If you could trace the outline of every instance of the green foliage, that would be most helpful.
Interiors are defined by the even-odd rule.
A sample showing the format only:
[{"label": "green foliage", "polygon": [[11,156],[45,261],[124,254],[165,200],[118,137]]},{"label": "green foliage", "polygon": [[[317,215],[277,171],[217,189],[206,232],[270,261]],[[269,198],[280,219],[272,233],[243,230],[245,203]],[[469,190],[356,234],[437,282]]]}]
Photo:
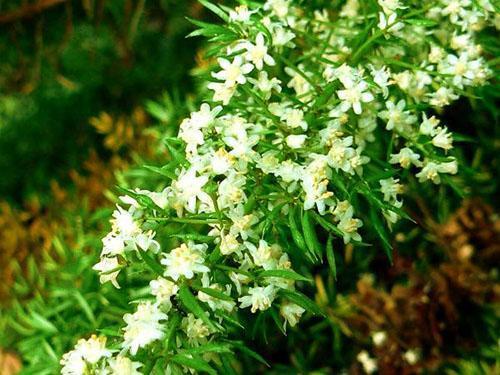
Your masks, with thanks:
[{"label": "green foliage", "polygon": [[[73,7],[58,6],[46,10],[41,17],[0,25],[0,58],[0,168],[4,174],[0,184],[0,196],[18,202],[30,195],[46,192],[51,178],[64,182],[70,169],[79,169],[91,145],[98,142],[99,137],[88,124],[88,119],[101,111],[122,112],[141,104],[147,98],[156,96],[167,88],[185,93],[192,87],[187,72],[192,65],[197,44],[195,40],[183,40],[191,25],[184,18],[190,11],[193,2],[146,2],[144,8],[139,8],[140,2],[136,2],[133,15],[129,14],[123,1],[99,2],[84,10],[77,1]],[[9,1],[4,11],[22,9],[20,1]],[[98,9],[98,3],[105,7]]]},{"label": "green foliage", "polygon": [[[443,111],[391,87],[392,94],[408,98],[408,110],[428,114],[439,112],[443,121],[459,133],[453,137],[459,145],[452,150],[436,151],[430,138],[407,129],[388,134],[375,115],[374,140],[365,150],[370,159],[363,172],[347,173],[340,168],[329,168],[327,186],[335,195],[328,211],[306,206],[303,191],[253,167],[244,168],[245,184],[240,212],[233,207],[220,207],[221,186],[227,177],[224,173],[202,180],[209,167],[199,167],[184,186],[180,181],[192,165],[200,162],[186,149],[190,145],[177,137],[177,128],[160,126],[164,148],[163,160],[144,160],[120,178],[120,204],[129,207],[115,211],[109,237],[126,239],[121,251],[99,241],[97,233],[102,216],[98,213],[93,221],[85,212],[82,221],[90,225],[84,229],[75,224],[76,239],[55,240],[56,254],[46,254],[43,262],[28,261],[28,274],[15,283],[17,299],[1,313],[2,345],[16,349],[24,359],[26,373],[57,373],[62,354],[74,348],[78,338],[89,339],[91,332],[108,337],[107,348],[122,350],[142,365],[140,372],[153,374],[193,372],[208,373],[326,373],[367,371],[364,350],[377,355],[380,371],[431,371],[480,374],[498,369],[498,309],[486,296],[453,299],[461,290],[462,265],[472,266],[444,249],[449,245],[440,238],[441,227],[465,196],[478,195],[493,202],[499,184],[493,177],[498,164],[496,139],[489,133],[498,129],[497,91],[494,85],[464,90],[453,86],[464,99]],[[226,147],[224,116],[239,114],[262,134],[252,151],[277,153],[279,161],[309,162],[304,154],[323,152],[316,137],[327,118],[325,113],[341,102],[337,93],[345,83],[325,81],[316,67],[321,64],[338,66],[322,56],[328,46],[318,52],[314,31],[297,29],[299,54],[276,52],[276,64],[268,69],[283,81],[287,78],[283,71],[310,86],[302,95],[285,86],[271,97],[303,110],[314,142],[288,150],[281,138],[273,143],[275,134],[294,135],[303,131],[285,128],[286,120],[270,111],[269,98],[246,82],[240,85],[236,98],[219,109],[202,88],[195,104],[165,96],[160,102],[148,101],[146,105],[152,117],[162,123],[181,123],[188,109],[194,112],[180,127],[189,127],[189,121],[203,123],[208,112],[215,113],[201,135],[214,149]],[[348,40],[352,48],[345,57],[350,64],[380,61],[396,71],[418,71],[424,67],[409,60],[385,58],[382,53],[408,47],[405,40],[377,27],[375,20],[380,5],[373,1],[362,3],[363,16],[372,20],[356,26],[359,33]],[[464,347],[460,341],[444,342],[441,353],[427,352],[426,337],[390,338],[396,350],[377,346],[374,328],[390,331],[392,323],[414,319],[383,308],[414,305],[413,316],[429,307],[438,331],[449,324],[473,345]],[[420,154],[437,162],[459,161],[461,166],[458,176],[441,175],[442,186],[421,183],[409,170],[394,167],[388,160],[402,144],[414,147]],[[193,20],[198,29],[189,35],[209,37],[208,56],[235,58],[237,50],[226,56],[226,48],[239,39],[265,35],[269,44],[274,37],[262,22],[250,30],[235,22],[222,25]],[[256,213],[257,221],[248,226],[258,234],[239,239],[239,249],[249,258],[239,257],[224,248],[223,241],[241,216]],[[75,78],[99,87],[108,76],[87,72],[87,65],[104,72],[78,54],[78,47],[66,57]],[[363,237],[348,237],[334,210],[345,202],[364,220]],[[143,328],[159,330],[162,336],[134,349],[125,334],[133,319],[151,319]],[[440,23],[424,17],[430,6],[410,1],[412,8],[400,18],[409,28],[436,28]],[[385,198],[380,182],[396,176],[407,184],[404,208]],[[484,261],[474,269],[488,285],[498,281],[498,269]],[[145,58],[143,77],[136,80],[116,74],[116,84],[153,77],[158,83],[154,59]],[[99,282],[93,267],[102,248],[101,263],[111,259],[119,265],[108,269],[104,262],[100,270],[101,279],[120,283],[121,290]],[[499,55],[489,28],[479,35],[489,59]],[[203,0],[200,4],[227,23],[231,9]],[[241,306],[258,287],[276,289],[260,301]],[[348,108],[344,132],[357,134],[357,113]],[[307,17],[319,6],[339,7],[338,2],[300,2]],[[197,193],[194,206],[181,199],[181,185]],[[172,262],[183,262],[183,253],[193,269],[174,274]],[[8,98],[3,106],[9,119],[17,113]],[[462,314],[455,320],[438,320],[456,308]],[[107,9],[121,23],[119,7]],[[196,113],[198,101],[212,103]],[[450,77],[443,74],[430,90]],[[155,290],[154,282],[164,282],[162,291]],[[378,90],[370,76],[367,87]],[[389,214],[406,220],[387,220]],[[458,276],[444,272],[449,266]],[[298,329],[294,323],[304,314]],[[320,18],[319,25],[332,26]],[[270,266],[258,258],[274,261]],[[201,206],[211,201],[213,209]],[[211,77],[206,70],[200,78]],[[323,32],[330,41],[328,29]]]}]

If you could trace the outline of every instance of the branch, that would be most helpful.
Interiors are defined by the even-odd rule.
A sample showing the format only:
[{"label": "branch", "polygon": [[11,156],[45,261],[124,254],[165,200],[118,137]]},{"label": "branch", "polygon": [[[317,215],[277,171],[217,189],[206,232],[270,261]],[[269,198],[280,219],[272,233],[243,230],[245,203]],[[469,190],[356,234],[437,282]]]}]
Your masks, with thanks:
[{"label": "branch", "polygon": [[19,20],[33,17],[37,14],[40,13],[49,8],[57,5],[66,2],[66,0],[40,0],[34,4],[27,4],[18,9],[0,14],[0,24],[4,24],[13,22]]}]

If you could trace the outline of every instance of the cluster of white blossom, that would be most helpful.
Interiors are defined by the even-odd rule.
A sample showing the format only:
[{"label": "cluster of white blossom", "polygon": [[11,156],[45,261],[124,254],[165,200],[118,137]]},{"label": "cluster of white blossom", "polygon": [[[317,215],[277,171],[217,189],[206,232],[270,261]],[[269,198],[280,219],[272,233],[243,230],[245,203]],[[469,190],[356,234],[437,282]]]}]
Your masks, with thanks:
[{"label": "cluster of white blossom", "polygon": [[80,339],[74,349],[64,355],[61,361],[62,368],[61,373],[64,375],[89,374],[114,375],[138,375],[142,373],[137,370],[142,366],[140,363],[131,361],[130,359],[120,354],[112,358],[112,351],[106,348],[106,338],[93,335],[88,340]]},{"label": "cluster of white blossom", "polygon": [[[306,310],[281,291],[294,292],[299,275],[292,270],[289,249],[315,250],[308,213],[325,229],[329,228],[346,243],[361,241],[362,210],[349,199],[356,194],[365,194],[382,202],[384,215],[389,226],[398,220],[404,189],[403,176],[413,175],[420,181],[440,182],[443,174],[457,174],[457,160],[449,154],[452,147],[452,135],[436,116],[439,111],[463,94],[468,87],[483,84],[490,73],[479,46],[475,42],[475,33],[495,18],[488,0],[441,0],[430,2],[379,0],[376,10],[372,2],[349,0],[337,11],[304,9],[291,0],[269,0],[261,6],[240,6],[226,14],[225,33],[219,39],[219,55],[207,86],[211,97],[180,124],[178,139],[182,141],[181,160],[175,166],[171,183],[160,192],[138,190],[120,198],[129,209],[119,206],[113,215],[111,232],[104,238],[101,260],[94,268],[100,272],[101,282],[111,281],[118,288],[118,273],[129,266],[154,262],[161,271],[149,284],[152,299],[140,302],[135,313],[126,315],[119,355],[115,357],[93,336],[86,345],[83,340],[61,360],[66,374],[77,374],[98,362],[111,373],[136,374],[140,365],[124,357],[165,338],[166,327],[174,315],[181,316],[182,340],[175,340],[174,348],[205,345],[222,334],[218,328],[223,316],[248,307],[253,314],[277,306],[285,324],[294,326]],[[163,244],[159,234],[169,224],[181,225],[180,241],[171,246]],[[371,173],[386,175],[368,183],[365,177]],[[193,300],[182,294],[186,287]],[[303,225],[297,232],[295,219]],[[130,371],[117,372],[118,365]],[[290,227],[288,231],[280,230],[280,225]]]}]

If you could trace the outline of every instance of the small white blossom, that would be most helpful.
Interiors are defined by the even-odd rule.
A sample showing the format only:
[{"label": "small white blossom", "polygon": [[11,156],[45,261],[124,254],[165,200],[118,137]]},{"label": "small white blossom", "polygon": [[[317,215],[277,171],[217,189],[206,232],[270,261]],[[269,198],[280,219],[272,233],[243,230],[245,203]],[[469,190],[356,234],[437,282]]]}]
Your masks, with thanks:
[{"label": "small white blossom", "polygon": [[400,164],[404,168],[409,168],[411,164],[417,166],[421,166],[422,164],[420,160],[420,154],[416,153],[409,147],[404,147],[396,154],[391,154],[389,161],[392,164]]},{"label": "small white blossom", "polygon": [[407,350],[403,355],[403,357],[407,363],[411,365],[415,365],[418,361],[419,359],[419,355],[417,351],[415,350],[409,349],[411,350]]},{"label": "small white blossom", "polygon": [[150,282],[151,293],[156,297],[156,302],[159,304],[165,304],[169,306],[171,305],[170,301],[171,297],[177,294],[179,287],[173,282],[169,280],[160,277],[156,279],[151,281]]},{"label": "small white blossom", "polygon": [[75,346],[73,350],[64,354],[60,362],[62,367],[61,374],[66,375],[84,375],[89,367],[96,364],[102,358],[106,358],[111,356],[111,351],[106,348],[106,337],[97,337],[96,335],[92,335],[88,340],[80,339]]},{"label": "small white blossom", "polygon": [[382,12],[379,12],[379,20],[378,25],[377,25],[379,29],[393,33],[398,31],[402,29],[405,25],[401,22],[397,21],[397,13],[391,13],[388,15]]},{"label": "small white blossom", "polygon": [[140,362],[131,361],[130,359],[119,354],[116,358],[112,358],[108,360],[110,370],[112,375],[141,375],[141,373],[138,369],[143,366]]},{"label": "small white blossom", "polygon": [[237,84],[242,84],[246,83],[246,79],[245,75],[249,73],[253,70],[253,65],[249,63],[244,63],[242,56],[236,56],[231,63],[222,57],[218,59],[219,64],[222,70],[216,73],[212,73],[213,77],[224,82],[225,87],[231,87]]},{"label": "small white blossom", "polygon": [[254,313],[259,310],[263,311],[268,309],[273,301],[275,297],[276,293],[275,286],[269,285],[265,287],[255,287],[249,288],[247,296],[240,297],[238,300],[241,308],[245,308],[251,306],[251,312]]},{"label": "small white blossom", "polygon": [[432,144],[437,147],[441,148],[447,151],[453,147],[452,145],[453,141],[451,133],[448,132],[446,127],[440,129],[438,133],[434,136],[432,140]]},{"label": "small white blossom", "polygon": [[340,106],[341,110],[345,112],[351,108],[352,108],[355,114],[361,114],[362,110],[361,103],[367,103],[373,101],[374,99],[373,95],[368,91],[367,92],[368,86],[365,81],[361,81],[356,83],[347,79],[344,83],[345,89],[337,91],[338,96],[342,101]]},{"label": "small white blossom", "polygon": [[195,244],[191,240],[187,244],[183,243],[178,247],[172,250],[167,254],[163,254],[163,258],[160,263],[166,266],[165,276],[170,277],[176,281],[182,276],[188,279],[193,278],[194,274],[197,273],[209,272],[211,270],[206,266],[204,264],[204,258],[205,252],[208,246],[205,244]]},{"label": "small white blossom", "polygon": [[286,109],[281,117],[281,120],[284,121],[289,128],[294,129],[299,127],[306,131],[308,127],[307,123],[304,119],[304,115],[303,111],[299,109],[289,108],[287,109]]},{"label": "small white blossom", "polygon": [[308,137],[304,134],[300,134],[302,135],[290,135],[286,137],[286,142],[287,146],[293,149],[302,148],[307,138]]},{"label": "small white blossom", "polygon": [[253,84],[255,88],[262,92],[264,100],[266,100],[270,98],[273,90],[279,93],[282,89],[280,85],[281,81],[275,77],[269,79],[268,73],[265,71],[260,71],[257,80],[253,78],[249,77],[248,81]]},{"label": "small white blossom", "polygon": [[377,331],[372,334],[372,339],[375,346],[378,347],[382,346],[386,341],[387,339],[387,333],[383,331]]},{"label": "small white blossom", "polygon": [[379,117],[387,121],[386,128],[388,130],[397,129],[395,130],[404,131],[407,126],[413,124],[417,119],[415,115],[411,115],[409,111],[405,111],[406,104],[405,100],[401,99],[396,105],[392,100],[386,102],[386,110],[380,112]]},{"label": "small white blossom", "polygon": [[229,103],[236,91],[236,86],[232,86],[228,87],[223,83],[216,82],[212,82],[208,84],[207,88],[214,91],[213,100],[217,102],[221,102],[225,105],[229,104]]},{"label": "small white blossom", "polygon": [[121,288],[120,287],[116,279],[121,269],[120,265],[118,261],[117,257],[109,257],[103,256],[98,263],[93,266],[92,268],[100,273],[100,283],[105,283],[109,281],[117,288]]},{"label": "small white blossom", "polygon": [[376,360],[370,357],[367,351],[362,351],[357,355],[357,359],[361,364],[362,365],[364,370],[367,374],[371,374],[376,372],[378,368]]},{"label": "small white blossom", "polygon": [[189,313],[182,321],[182,327],[187,336],[190,343],[195,346],[206,343],[207,339],[210,334],[210,330],[201,319],[195,317],[193,314]]},{"label": "small white blossom", "polygon": [[275,60],[267,53],[268,49],[265,44],[264,35],[263,33],[259,33],[256,38],[255,45],[249,42],[243,43],[244,47],[247,51],[245,55],[246,60],[250,62],[259,70],[263,70],[264,63],[271,66],[275,66]]},{"label": "small white blossom", "polygon": [[421,183],[425,181],[430,180],[436,184],[440,183],[440,178],[439,173],[456,174],[458,169],[457,165],[456,160],[450,162],[440,163],[429,161],[424,164],[424,166],[420,172],[415,175]]},{"label": "small white blossom", "polygon": [[284,328],[285,328],[287,322],[291,327],[293,327],[297,324],[300,319],[300,318],[305,311],[305,309],[300,306],[293,303],[285,302],[287,303],[282,303],[281,307],[280,308],[280,313],[283,317],[285,319]]},{"label": "small white blossom", "polygon": [[149,302],[145,302],[138,305],[136,311],[132,314],[125,314],[123,318],[127,325],[124,329],[122,348],[129,350],[132,355],[136,354],[139,348],[142,348],[154,341],[161,339],[164,336],[163,325],[159,322],[167,319],[167,315],[159,310],[157,306]]},{"label": "small white blossom", "polygon": [[239,5],[241,6],[237,6],[234,10],[230,10],[229,13],[229,19],[234,22],[239,22],[245,24],[249,23],[251,15],[255,12],[254,11],[250,11],[246,5]]},{"label": "small white blossom", "polygon": [[403,191],[403,185],[399,183],[399,179],[394,179],[392,176],[391,178],[385,179],[379,181],[381,188],[381,192],[382,192],[384,196],[384,200],[388,202],[397,200],[397,194],[401,194]]},{"label": "small white blossom", "polygon": [[436,134],[436,129],[440,122],[439,119],[438,119],[434,116],[427,118],[426,114],[424,112],[422,122],[419,128],[419,132],[422,134],[426,135],[433,136]]},{"label": "small white blossom", "polygon": [[172,190],[174,197],[173,206],[180,214],[184,208],[189,212],[194,213],[196,212],[196,205],[198,201],[208,206],[214,205],[213,204],[211,197],[201,189],[208,181],[208,176],[203,175],[197,176],[197,171],[193,168],[182,171],[179,175],[178,179],[172,182]]}]

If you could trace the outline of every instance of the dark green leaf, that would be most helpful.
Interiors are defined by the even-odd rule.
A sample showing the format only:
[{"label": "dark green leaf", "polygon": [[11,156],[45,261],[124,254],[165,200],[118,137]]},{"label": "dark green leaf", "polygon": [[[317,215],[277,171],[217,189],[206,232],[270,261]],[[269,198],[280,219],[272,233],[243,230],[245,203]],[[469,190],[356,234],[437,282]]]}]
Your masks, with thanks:
[{"label": "dark green leaf", "polygon": [[217,375],[216,371],[204,360],[200,357],[192,355],[190,356],[183,354],[175,354],[171,359],[171,361],[180,365],[188,367],[198,371],[202,371],[210,374]]},{"label": "dark green leaf", "polygon": [[335,258],[333,247],[333,238],[330,234],[328,237],[326,249],[326,254],[328,263],[330,267],[330,269],[335,280],[337,279],[337,272]]},{"label": "dark green leaf", "polygon": [[316,315],[324,316],[324,314],[314,301],[313,301],[300,292],[283,289],[281,289],[280,294],[286,299],[302,307],[313,314]]},{"label": "dark green leaf", "polygon": [[259,278],[272,277],[284,278],[285,279],[300,281],[312,282],[312,279],[303,276],[292,270],[278,269],[274,270],[265,270],[259,273],[258,276]]},{"label": "dark green leaf", "polygon": [[198,318],[202,320],[206,325],[214,331],[217,331],[218,329],[207,314],[198,301],[186,285],[181,285],[178,295],[185,308],[194,314]]}]

